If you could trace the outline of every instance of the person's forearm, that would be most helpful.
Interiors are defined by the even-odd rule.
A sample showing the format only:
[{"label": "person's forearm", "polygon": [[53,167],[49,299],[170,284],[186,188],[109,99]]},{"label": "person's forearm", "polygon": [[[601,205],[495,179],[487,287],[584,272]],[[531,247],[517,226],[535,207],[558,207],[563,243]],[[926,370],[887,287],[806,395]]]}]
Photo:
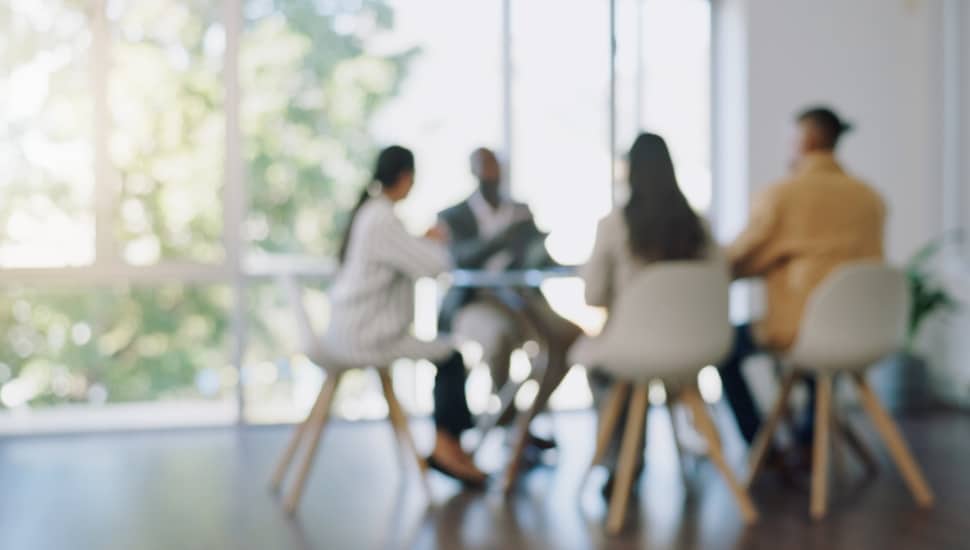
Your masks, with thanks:
[{"label": "person's forearm", "polygon": [[450,248],[456,267],[464,269],[474,269],[482,267],[488,260],[502,248],[502,242],[497,239],[483,240],[485,239],[468,239],[451,244]]}]

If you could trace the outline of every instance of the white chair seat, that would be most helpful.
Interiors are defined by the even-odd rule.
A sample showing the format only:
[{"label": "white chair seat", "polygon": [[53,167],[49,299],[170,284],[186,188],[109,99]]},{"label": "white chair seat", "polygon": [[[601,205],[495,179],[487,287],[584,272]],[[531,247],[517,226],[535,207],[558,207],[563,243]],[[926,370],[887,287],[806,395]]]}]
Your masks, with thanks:
[{"label": "white chair seat", "polygon": [[909,304],[906,282],[902,274],[879,262],[859,262],[838,269],[822,282],[807,302],[797,338],[786,359],[792,367],[817,371],[837,371],[865,369],[898,349],[905,329]]},{"label": "white chair seat", "polygon": [[285,292],[297,322],[300,349],[311,361],[325,370],[334,372],[360,368],[386,368],[399,359],[425,359],[433,361],[446,358],[456,349],[453,342],[447,339],[439,339],[432,341],[423,341],[407,335],[396,342],[379,345],[371,349],[357,350],[343,350],[340,343],[329,343],[314,330],[303,301],[303,290],[298,281],[292,276],[280,277],[280,284]]},{"label": "white chair seat", "polygon": [[[635,350],[625,349],[618,352],[614,344],[601,338],[591,338],[583,337],[570,350],[570,363],[574,364],[600,368],[611,373],[617,378],[633,382],[648,382],[660,379],[664,384],[679,387],[697,380],[698,365],[706,366],[709,362],[700,363],[671,361],[661,362],[646,362],[645,356],[638,356]],[[626,348],[629,344],[621,344]],[[634,368],[639,364],[639,369]]]},{"label": "white chair seat", "polygon": [[728,285],[725,268],[720,262],[666,262],[647,268],[625,291],[611,312],[609,320],[600,337],[582,341],[572,356],[581,364],[600,367],[616,376],[627,380],[648,381],[652,379],[689,380],[702,368],[723,358],[730,349],[733,333],[729,320]]},{"label": "white chair seat", "polygon": [[323,339],[313,342],[312,346],[303,345],[304,352],[312,362],[329,371],[340,371],[352,369],[373,367],[378,368],[386,368],[399,359],[426,359],[432,361],[445,359],[457,349],[450,340],[442,339],[431,341],[424,341],[411,337],[407,337],[392,344],[385,344],[378,348],[363,350],[355,350],[351,353],[338,351],[335,347],[327,344]]}]

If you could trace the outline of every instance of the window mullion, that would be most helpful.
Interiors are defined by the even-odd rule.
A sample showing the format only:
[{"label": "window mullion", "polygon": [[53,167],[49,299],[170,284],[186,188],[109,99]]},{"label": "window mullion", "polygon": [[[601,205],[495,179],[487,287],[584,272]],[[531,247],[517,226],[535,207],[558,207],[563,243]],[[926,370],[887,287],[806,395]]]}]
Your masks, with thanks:
[{"label": "window mullion", "polygon": [[119,257],[116,234],[114,230],[118,196],[117,177],[111,166],[108,151],[111,127],[110,114],[108,107],[110,60],[110,36],[111,30],[106,11],[106,0],[94,0],[92,22],[92,67],[94,112],[93,121],[93,131],[94,171],[95,265],[112,266],[119,262]]},{"label": "window mullion", "polygon": [[512,179],[513,121],[512,88],[512,50],[511,21],[511,0],[503,0],[502,4],[500,36],[501,34],[502,72],[501,92],[502,106],[504,162],[504,179],[502,183],[506,192],[510,193],[512,186],[511,177]]},{"label": "window mullion", "polygon": [[244,269],[244,241],[242,233],[247,207],[241,146],[242,140],[239,120],[240,102],[240,91],[238,69],[240,36],[242,27],[242,12],[240,0],[224,0],[224,22],[226,34],[223,75],[225,90],[225,178],[223,192],[223,242],[229,269],[232,275],[233,305],[231,316],[232,343],[230,360],[240,374],[237,386],[238,421],[242,424],[245,420],[245,394],[243,385],[242,368],[247,341],[246,284]]}]

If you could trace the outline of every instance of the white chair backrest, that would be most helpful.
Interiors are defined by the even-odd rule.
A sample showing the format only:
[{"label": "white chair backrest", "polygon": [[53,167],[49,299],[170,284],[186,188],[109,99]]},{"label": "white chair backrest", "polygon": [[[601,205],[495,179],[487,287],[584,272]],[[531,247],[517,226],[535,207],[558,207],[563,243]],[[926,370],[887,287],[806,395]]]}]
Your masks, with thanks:
[{"label": "white chair backrest", "polygon": [[720,361],[729,351],[733,335],[729,317],[729,281],[724,265],[719,262],[660,262],[649,267],[627,286],[610,315],[608,324],[596,348],[599,364],[595,365],[625,379],[682,378],[693,376],[705,366]]},{"label": "white chair backrest", "polygon": [[284,291],[296,321],[299,341],[300,351],[311,358],[317,357],[320,353],[320,345],[319,338],[314,329],[303,300],[303,287],[295,275],[282,275],[278,277],[278,282]]},{"label": "white chair backrest", "polygon": [[788,358],[798,368],[829,370],[865,368],[900,348],[911,304],[906,280],[903,273],[881,262],[858,262],[837,268],[820,284],[810,297],[804,311],[798,336]]}]

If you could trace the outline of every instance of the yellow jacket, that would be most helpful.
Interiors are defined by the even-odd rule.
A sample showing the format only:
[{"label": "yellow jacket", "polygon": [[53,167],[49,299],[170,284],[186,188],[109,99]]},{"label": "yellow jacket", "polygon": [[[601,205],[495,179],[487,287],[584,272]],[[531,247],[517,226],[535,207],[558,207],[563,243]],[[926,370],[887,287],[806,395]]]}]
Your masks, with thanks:
[{"label": "yellow jacket", "polygon": [[788,178],[767,188],[755,197],[748,226],[726,252],[735,277],[760,277],[764,278],[767,303],[764,317],[754,330],[760,344],[772,349],[785,350],[794,342],[807,298],[813,290],[834,268],[843,263],[865,259],[883,258],[883,234],[886,209],[879,194],[866,184],[846,174],[831,153],[814,153],[803,159]]}]

